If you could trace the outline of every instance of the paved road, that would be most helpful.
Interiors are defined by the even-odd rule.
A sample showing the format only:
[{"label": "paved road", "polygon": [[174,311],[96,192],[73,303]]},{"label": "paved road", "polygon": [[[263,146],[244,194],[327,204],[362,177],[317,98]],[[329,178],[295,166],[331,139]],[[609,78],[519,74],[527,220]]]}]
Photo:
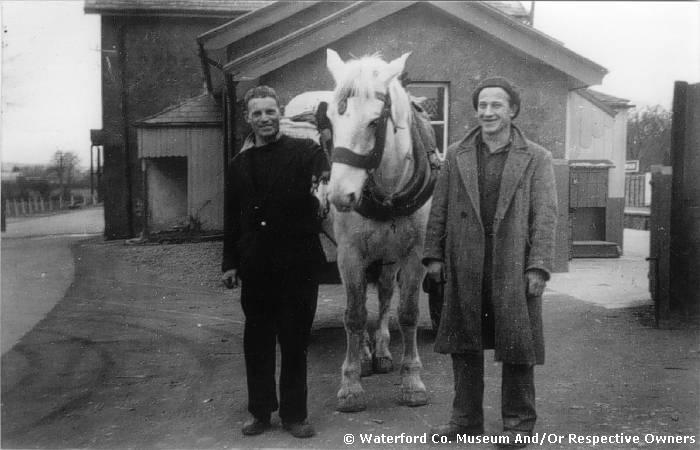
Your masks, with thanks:
[{"label": "paved road", "polygon": [[649,288],[648,271],[648,263],[645,259],[649,254],[649,231],[624,229],[624,254],[621,258],[575,259],[571,261],[568,273],[555,273],[547,286],[547,294],[564,294],[609,309],[616,309],[648,305],[652,304]]},{"label": "paved road", "polygon": [[70,248],[73,243],[89,236],[102,233],[104,227],[103,212],[102,208],[90,208],[49,216],[27,219],[8,219],[7,231],[2,233],[1,252],[1,268],[0,343],[2,355],[11,349],[23,335],[34,327],[54,306],[63,296],[73,280],[74,272],[73,259]]}]

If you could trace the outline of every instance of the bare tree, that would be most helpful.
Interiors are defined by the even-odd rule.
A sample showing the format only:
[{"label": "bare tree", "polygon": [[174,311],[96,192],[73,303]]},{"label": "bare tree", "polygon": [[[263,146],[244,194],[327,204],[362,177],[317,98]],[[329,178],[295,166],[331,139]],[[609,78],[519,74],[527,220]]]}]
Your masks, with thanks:
[{"label": "bare tree", "polygon": [[66,198],[69,194],[68,188],[72,184],[74,175],[78,168],[79,158],[75,153],[69,151],[65,152],[58,150],[53,156],[51,165],[49,169],[51,172],[55,173],[58,179],[62,195]]},{"label": "bare tree", "polygon": [[640,171],[644,172],[649,171],[650,166],[656,164],[670,165],[671,127],[672,113],[657,105],[633,110],[629,116],[627,126],[627,159],[634,160],[640,160]]}]

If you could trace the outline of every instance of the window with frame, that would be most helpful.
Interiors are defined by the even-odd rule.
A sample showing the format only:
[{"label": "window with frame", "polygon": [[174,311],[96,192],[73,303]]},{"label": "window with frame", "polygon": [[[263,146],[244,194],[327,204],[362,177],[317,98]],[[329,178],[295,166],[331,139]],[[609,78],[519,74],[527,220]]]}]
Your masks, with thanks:
[{"label": "window with frame", "polygon": [[449,93],[449,84],[444,82],[412,82],[407,85],[407,90],[415,97],[425,99],[420,104],[430,117],[431,123],[435,132],[437,148],[444,154],[447,148],[448,142]]}]

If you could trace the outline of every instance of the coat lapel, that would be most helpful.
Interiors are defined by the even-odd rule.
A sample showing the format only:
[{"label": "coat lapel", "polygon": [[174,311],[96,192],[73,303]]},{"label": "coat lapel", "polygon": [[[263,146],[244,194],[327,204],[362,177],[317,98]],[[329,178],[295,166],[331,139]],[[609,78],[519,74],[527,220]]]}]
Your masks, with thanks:
[{"label": "coat lapel", "polygon": [[460,148],[456,156],[458,169],[463,182],[476,215],[479,219],[479,223],[483,226],[480,215],[480,198],[478,184],[478,174],[476,148],[470,144],[466,140]]},{"label": "coat lapel", "polygon": [[[518,136],[513,143],[513,147],[509,152],[502,175],[499,196],[494,219],[499,223],[503,219],[526,169],[532,157],[532,153],[528,150],[527,145],[522,137]],[[497,223],[494,228],[497,229]]]}]

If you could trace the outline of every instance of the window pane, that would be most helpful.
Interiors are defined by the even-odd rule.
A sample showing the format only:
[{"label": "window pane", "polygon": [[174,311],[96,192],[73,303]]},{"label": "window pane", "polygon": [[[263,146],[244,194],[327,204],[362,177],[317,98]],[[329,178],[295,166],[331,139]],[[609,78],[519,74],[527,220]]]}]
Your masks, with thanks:
[{"label": "window pane", "polygon": [[444,125],[440,124],[434,124],[433,126],[434,132],[435,130],[436,145],[438,149],[443,150],[445,149],[444,142]]},{"label": "window pane", "polygon": [[433,121],[444,121],[444,111],[445,87],[418,85],[420,84],[411,84],[407,87],[410,94],[419,98],[423,97],[425,99],[421,104]]}]

